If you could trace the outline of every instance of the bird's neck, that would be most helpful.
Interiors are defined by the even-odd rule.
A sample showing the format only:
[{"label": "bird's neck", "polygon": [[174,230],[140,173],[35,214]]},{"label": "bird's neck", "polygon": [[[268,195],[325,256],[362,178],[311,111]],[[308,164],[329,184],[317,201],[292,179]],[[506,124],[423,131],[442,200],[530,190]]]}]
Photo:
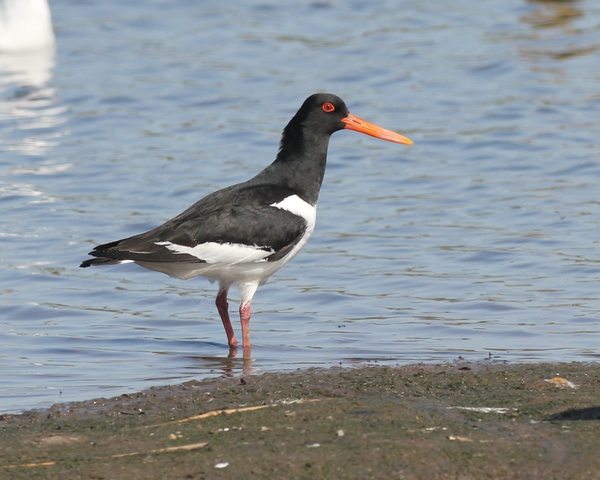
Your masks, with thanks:
[{"label": "bird's neck", "polygon": [[325,173],[329,135],[315,134],[305,127],[292,130],[285,129],[282,139],[280,150],[275,161],[254,179],[258,179],[266,174],[278,185],[294,190],[303,199],[311,204],[316,205],[319,193]]}]

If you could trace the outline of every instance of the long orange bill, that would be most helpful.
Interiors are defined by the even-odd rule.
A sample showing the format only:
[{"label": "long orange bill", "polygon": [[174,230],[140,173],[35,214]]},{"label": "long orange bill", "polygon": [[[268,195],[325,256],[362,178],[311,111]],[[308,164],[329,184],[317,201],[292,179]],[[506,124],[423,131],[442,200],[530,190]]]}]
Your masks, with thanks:
[{"label": "long orange bill", "polygon": [[346,124],[345,128],[366,134],[377,138],[396,143],[409,145],[414,143],[413,141],[406,137],[397,133],[393,132],[361,119],[350,113],[344,118],[340,120]]}]

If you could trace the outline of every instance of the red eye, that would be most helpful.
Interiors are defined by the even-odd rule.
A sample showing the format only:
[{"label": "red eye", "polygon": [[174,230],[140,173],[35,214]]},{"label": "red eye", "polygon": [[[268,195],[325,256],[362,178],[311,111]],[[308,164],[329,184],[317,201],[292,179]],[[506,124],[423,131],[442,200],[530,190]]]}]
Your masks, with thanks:
[{"label": "red eye", "polygon": [[335,110],[335,106],[331,103],[329,102],[322,104],[322,108],[325,112],[329,113],[334,111]]}]

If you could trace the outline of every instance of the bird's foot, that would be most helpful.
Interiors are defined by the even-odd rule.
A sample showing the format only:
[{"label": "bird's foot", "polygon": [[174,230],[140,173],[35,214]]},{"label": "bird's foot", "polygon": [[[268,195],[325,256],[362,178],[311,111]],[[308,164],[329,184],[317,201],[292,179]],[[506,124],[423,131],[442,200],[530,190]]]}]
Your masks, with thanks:
[{"label": "bird's foot", "polygon": [[[245,360],[251,359],[251,346],[245,347],[247,346],[243,346],[242,349],[243,352],[242,357]],[[237,346],[232,346],[230,345],[229,351],[228,358],[233,358],[237,357],[238,350]]]}]

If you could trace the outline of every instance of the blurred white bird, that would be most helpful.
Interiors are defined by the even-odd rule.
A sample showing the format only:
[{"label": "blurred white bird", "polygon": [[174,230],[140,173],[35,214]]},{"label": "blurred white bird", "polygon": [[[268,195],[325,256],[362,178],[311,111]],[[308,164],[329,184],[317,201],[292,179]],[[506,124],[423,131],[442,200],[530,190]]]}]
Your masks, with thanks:
[{"label": "blurred white bird", "polygon": [[51,15],[47,0],[0,0],[0,51],[22,51],[53,47],[55,43],[54,33],[52,27]]}]

